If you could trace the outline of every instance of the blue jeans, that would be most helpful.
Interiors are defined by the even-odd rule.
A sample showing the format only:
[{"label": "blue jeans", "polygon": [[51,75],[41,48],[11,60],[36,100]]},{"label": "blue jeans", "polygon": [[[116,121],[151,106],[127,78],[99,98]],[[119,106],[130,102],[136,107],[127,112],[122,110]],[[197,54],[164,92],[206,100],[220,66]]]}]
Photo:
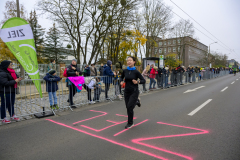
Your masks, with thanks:
[{"label": "blue jeans", "polygon": [[53,98],[54,100],[54,104],[57,104],[57,97],[56,92],[48,92],[50,104],[51,107],[53,104]]},{"label": "blue jeans", "polygon": [[4,93],[2,93],[0,94],[1,98],[1,119],[4,119],[6,116],[6,110],[7,108],[10,115],[11,118],[14,114],[14,109],[15,97],[15,93],[6,93],[4,97]]},{"label": "blue jeans", "polygon": [[165,76],[165,88],[169,87],[168,86],[168,78],[169,77]]},{"label": "blue jeans", "polygon": [[149,88],[150,90],[153,83],[153,88],[155,88],[155,86],[156,82],[154,78],[150,78],[150,83]]}]

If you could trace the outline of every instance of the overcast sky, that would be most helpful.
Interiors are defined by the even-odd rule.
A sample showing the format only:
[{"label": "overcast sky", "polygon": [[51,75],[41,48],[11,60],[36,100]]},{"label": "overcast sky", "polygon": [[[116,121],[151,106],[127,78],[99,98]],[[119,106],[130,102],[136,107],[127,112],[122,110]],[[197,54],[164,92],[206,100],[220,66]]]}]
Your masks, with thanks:
[{"label": "overcast sky", "polygon": [[[200,42],[208,46],[211,43],[217,41],[218,43],[211,45],[211,51],[215,51],[223,53],[228,55],[230,60],[232,58],[240,62],[240,17],[239,19],[240,11],[240,0],[180,0],[163,0],[167,5],[171,6],[173,11],[180,16],[185,19],[189,19],[193,22],[195,27],[201,31],[196,30],[195,36],[198,37]],[[21,4],[23,4],[27,10],[29,12],[35,8],[35,5],[38,0],[19,0]],[[47,29],[52,26],[53,22],[48,20],[43,16],[39,18],[39,23],[42,27]],[[0,22],[3,18],[3,13],[5,9],[4,7],[7,0],[0,0]],[[205,28],[205,30],[191,19],[182,11],[173,4],[175,3]],[[178,21],[179,17],[174,14],[173,22]],[[230,49],[235,50],[230,52]],[[202,31],[205,35],[201,34]],[[206,32],[209,31],[210,33]]]}]

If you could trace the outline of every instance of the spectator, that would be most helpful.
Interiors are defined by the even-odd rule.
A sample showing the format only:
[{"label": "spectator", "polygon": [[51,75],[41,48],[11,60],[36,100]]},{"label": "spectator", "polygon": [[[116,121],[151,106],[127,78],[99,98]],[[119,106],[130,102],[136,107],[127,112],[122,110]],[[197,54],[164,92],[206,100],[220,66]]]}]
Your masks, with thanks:
[{"label": "spectator", "polygon": [[90,76],[90,69],[89,65],[86,65],[84,69],[84,77],[86,77]]},{"label": "spectator", "polygon": [[51,59],[49,64],[48,67],[48,72],[51,70],[55,70],[56,72],[56,63],[54,59]]},{"label": "spectator", "polygon": [[100,76],[103,76],[104,67],[102,62],[101,65],[99,68]]},{"label": "spectator", "polygon": [[97,76],[97,70],[95,66],[95,64],[91,64],[90,71],[90,75],[93,76]]},{"label": "spectator", "polygon": [[120,94],[120,89],[122,88],[119,88],[120,84],[119,80],[120,82],[120,76],[121,74],[119,72],[115,71],[113,72],[115,76],[114,77],[113,86],[114,84],[115,91],[115,95],[120,99],[122,99],[122,96]]},{"label": "spectator", "polygon": [[86,90],[88,93],[88,98],[89,104],[93,104],[96,102],[92,101],[91,94],[92,89],[94,89],[94,87],[96,83],[96,82],[95,78],[91,77],[86,77],[85,80],[85,84],[83,86]]},{"label": "spectator", "polygon": [[[71,65],[70,64],[67,68],[67,77],[75,77],[81,75],[82,75],[82,73],[78,67],[77,66],[77,60],[75,59],[73,59]],[[76,93],[76,88],[74,84],[72,84],[72,82],[68,80],[66,86],[68,87],[69,91],[69,98],[67,102],[69,102],[71,107],[72,108],[76,108],[76,107],[73,102],[73,98]]]},{"label": "spectator", "polygon": [[121,79],[119,79],[121,76],[123,72],[121,62],[118,62],[114,65],[116,66],[115,73],[116,75],[114,79],[114,82],[117,82],[115,83],[115,87],[116,95],[120,98],[118,99],[122,99],[121,92],[121,86],[119,80]]},{"label": "spectator", "polygon": [[167,68],[166,66],[163,71],[165,78],[165,88],[169,88],[168,81],[170,71],[169,73],[169,67],[167,64]]},{"label": "spectator", "polygon": [[[155,86],[156,82],[155,79],[157,73],[158,75],[158,70],[157,72],[158,68],[157,66],[154,66],[150,72],[150,76],[148,77],[150,77],[150,81],[149,90],[152,89],[156,89]],[[153,88],[151,88],[151,87],[153,83]]]},{"label": "spectator", "polygon": [[162,68],[159,67],[158,70],[158,74],[156,75],[157,83],[158,88],[163,88],[162,79]]},{"label": "spectator", "polygon": [[[49,96],[50,108],[53,109],[59,109],[58,105],[57,104],[57,98],[56,91],[58,90],[58,86],[57,82],[61,80],[61,78],[57,76],[56,75],[56,71],[54,70],[50,70],[43,79],[46,81],[46,91],[47,91]],[[54,103],[53,101],[54,99]]]},{"label": "spectator", "polygon": [[93,101],[98,102],[99,102],[100,98],[101,90],[101,85],[100,78],[96,78],[96,84],[94,88],[94,96]]},{"label": "spectator", "polygon": [[6,118],[6,110],[7,108],[10,115],[10,119],[14,121],[18,121],[20,120],[19,118],[15,116],[14,110],[15,96],[17,88],[17,83],[21,81],[22,80],[21,76],[20,79],[16,74],[14,70],[12,68],[13,65],[11,61],[9,61],[5,60],[1,62],[0,69],[0,87],[1,105],[1,115],[2,123],[11,123],[11,121]]},{"label": "spectator", "polygon": [[110,100],[110,98],[108,96],[108,92],[110,88],[110,85],[112,82],[113,81],[112,78],[114,75],[114,74],[111,69],[112,65],[112,61],[108,60],[107,63],[108,64],[104,66],[104,70],[103,74],[104,78],[103,76],[103,82],[105,85],[105,96],[106,100]]},{"label": "spectator", "polygon": [[[147,65],[145,69],[143,70],[142,75],[145,80],[146,82],[146,80],[149,75],[150,74],[148,74],[150,69],[150,65]],[[146,87],[146,83],[144,83],[143,86],[143,91],[147,92],[145,91],[147,91]]]}]

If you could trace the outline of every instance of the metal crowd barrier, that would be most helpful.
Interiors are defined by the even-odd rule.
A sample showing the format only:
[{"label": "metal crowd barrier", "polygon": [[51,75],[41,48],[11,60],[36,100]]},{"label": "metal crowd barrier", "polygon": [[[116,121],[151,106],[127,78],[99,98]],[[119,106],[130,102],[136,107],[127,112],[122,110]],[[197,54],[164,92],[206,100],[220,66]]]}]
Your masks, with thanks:
[{"label": "metal crowd barrier", "polygon": [[[54,82],[46,83],[46,81],[42,79],[26,80],[22,80],[22,82],[18,83],[18,87],[13,90],[4,87],[4,91],[9,91],[1,94],[5,102],[1,102],[1,113],[4,109],[6,112],[6,116],[9,120],[10,118],[9,112],[12,116],[13,112],[13,109],[7,107],[11,105],[14,109],[14,114],[22,120],[31,118],[38,114],[42,114],[43,115],[49,113],[56,114],[56,111],[61,112],[65,110],[71,110],[77,106],[77,107],[89,104],[98,103],[105,101],[113,101],[116,99],[123,99],[124,88],[120,87],[120,76],[116,77],[103,77],[97,76],[90,79],[96,79],[96,84],[95,88],[90,88],[87,86],[83,85],[82,91],[78,92],[75,87],[70,85],[66,86],[66,78],[61,79],[57,84],[58,85],[58,89],[56,93],[57,100],[55,101],[58,107],[52,108],[50,106],[49,94],[46,89],[48,87],[52,88],[55,84]],[[179,86],[185,84],[213,78],[224,76],[230,73],[227,71],[222,71],[218,74],[214,74],[213,72],[209,71],[201,71],[203,72],[189,74],[188,72],[176,73],[163,74],[153,79],[149,78],[146,78],[146,84],[142,85],[140,83],[139,88],[140,94],[145,92],[149,92],[150,86],[154,82],[156,81],[155,88],[167,88],[175,86]],[[34,84],[36,81],[40,82],[40,86],[42,90],[42,99],[40,96]],[[74,97],[71,105],[71,104],[70,96]],[[54,97],[52,101],[54,105]]]},{"label": "metal crowd barrier", "polygon": [[[149,85],[146,84],[145,86],[151,90],[152,89],[157,89],[162,88],[160,89],[166,88],[183,85],[189,83],[193,83],[198,82],[204,80],[211,79],[227,75],[229,74],[227,70],[223,71],[218,72],[220,73],[215,73],[212,71],[207,70],[205,71],[206,70],[199,72],[188,73],[190,72],[180,72],[175,73],[171,71],[169,74],[161,74],[161,76],[157,75],[155,75],[155,78],[148,78],[150,79],[146,81]],[[155,87],[153,86],[155,81],[156,81]],[[151,77],[150,73],[148,77]]]}]

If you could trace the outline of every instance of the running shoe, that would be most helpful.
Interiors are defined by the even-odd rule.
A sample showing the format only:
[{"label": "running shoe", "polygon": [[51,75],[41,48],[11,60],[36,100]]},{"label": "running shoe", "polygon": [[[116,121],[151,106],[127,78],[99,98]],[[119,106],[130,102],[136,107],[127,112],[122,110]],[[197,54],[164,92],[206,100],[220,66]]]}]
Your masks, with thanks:
[{"label": "running shoe", "polygon": [[133,124],[127,124],[125,127],[125,129],[131,128],[135,125]]}]

